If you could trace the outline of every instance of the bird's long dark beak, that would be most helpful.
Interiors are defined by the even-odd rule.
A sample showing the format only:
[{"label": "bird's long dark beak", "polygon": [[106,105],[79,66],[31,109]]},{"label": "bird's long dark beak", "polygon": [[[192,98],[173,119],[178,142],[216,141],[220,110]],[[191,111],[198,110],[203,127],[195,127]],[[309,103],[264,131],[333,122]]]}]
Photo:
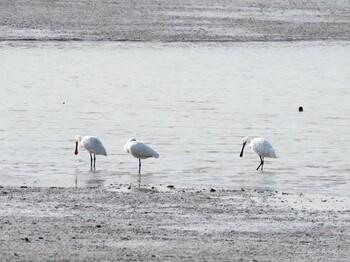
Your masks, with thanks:
[{"label": "bird's long dark beak", "polygon": [[247,142],[243,143],[242,149],[240,155],[241,158],[243,155],[243,153],[246,143]]},{"label": "bird's long dark beak", "polygon": [[76,145],[74,154],[77,155],[78,153],[78,141],[76,141]]}]

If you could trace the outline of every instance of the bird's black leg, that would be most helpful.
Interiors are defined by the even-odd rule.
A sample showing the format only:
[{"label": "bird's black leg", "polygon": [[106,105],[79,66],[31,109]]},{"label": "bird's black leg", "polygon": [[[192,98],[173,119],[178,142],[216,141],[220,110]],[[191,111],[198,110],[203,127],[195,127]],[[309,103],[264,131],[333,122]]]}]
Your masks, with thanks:
[{"label": "bird's black leg", "polygon": [[94,169],[95,171],[96,158],[95,153],[94,156]]},{"label": "bird's black leg", "polygon": [[93,161],[92,153],[90,153],[90,158],[91,162],[90,166],[92,171]]},{"label": "bird's black leg", "polygon": [[261,159],[262,163],[261,167],[261,171],[263,171],[264,160],[263,156]]},{"label": "bird's black leg", "polygon": [[[260,170],[259,169],[261,165],[261,168],[264,162],[261,156],[259,155],[261,162],[259,166],[258,166],[256,170]],[[262,169],[261,170],[262,172]]]},{"label": "bird's black leg", "polygon": [[256,170],[260,170],[259,169],[262,164],[260,163]]},{"label": "bird's black leg", "polygon": [[141,171],[141,161],[139,158],[139,187],[140,189],[141,177],[141,173],[140,175]]}]

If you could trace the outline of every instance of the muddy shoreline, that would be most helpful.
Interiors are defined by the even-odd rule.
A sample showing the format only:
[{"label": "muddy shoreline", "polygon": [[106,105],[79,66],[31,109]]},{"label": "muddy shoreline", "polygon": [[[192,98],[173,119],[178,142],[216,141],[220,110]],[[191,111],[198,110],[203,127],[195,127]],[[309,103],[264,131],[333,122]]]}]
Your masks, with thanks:
[{"label": "muddy shoreline", "polygon": [[165,188],[161,189],[149,187],[139,190],[135,188],[128,189],[128,184],[101,188],[58,188],[4,187],[0,188],[0,220],[1,230],[0,241],[2,261],[69,261],[73,260],[80,261],[112,260],[117,261],[247,261],[347,261],[350,255],[350,203],[349,198],[298,194],[266,190],[194,188]]},{"label": "muddy shoreline", "polygon": [[0,4],[0,40],[66,40],[75,41],[79,40],[128,41],[194,42],[209,41],[277,41],[350,40],[350,4],[346,1],[310,1],[298,0],[288,1],[274,0],[267,3],[259,0],[214,1],[205,0],[183,1],[150,1],[146,0],[136,1],[113,0],[105,1],[91,1],[63,0],[59,1],[9,0],[3,0]]}]

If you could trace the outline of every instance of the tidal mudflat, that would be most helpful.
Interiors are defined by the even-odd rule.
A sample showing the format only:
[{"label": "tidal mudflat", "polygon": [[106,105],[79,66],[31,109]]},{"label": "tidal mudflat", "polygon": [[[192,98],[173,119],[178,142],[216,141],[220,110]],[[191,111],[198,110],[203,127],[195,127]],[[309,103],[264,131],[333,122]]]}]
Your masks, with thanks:
[{"label": "tidal mudflat", "polygon": [[3,261],[31,261],[64,260],[93,261],[99,260],[128,261],[218,261],[284,261],[288,260],[301,261],[347,261],[350,255],[349,247],[350,239],[350,198],[335,197],[264,190],[253,190],[246,188],[230,190],[216,188],[183,188],[179,189],[168,186],[135,188],[128,185],[112,185],[102,188],[46,188],[4,187],[0,188],[0,215],[1,233],[0,237],[1,257]]}]

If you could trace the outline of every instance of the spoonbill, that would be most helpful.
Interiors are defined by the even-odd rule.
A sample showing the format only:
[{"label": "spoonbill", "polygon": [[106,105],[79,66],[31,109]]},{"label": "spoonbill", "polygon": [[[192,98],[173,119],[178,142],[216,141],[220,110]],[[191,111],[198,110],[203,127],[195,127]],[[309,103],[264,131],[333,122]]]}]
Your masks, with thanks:
[{"label": "spoonbill", "polygon": [[144,159],[152,157],[157,158],[159,157],[159,154],[154,150],[148,146],[143,143],[139,142],[134,138],[130,138],[126,143],[124,146],[124,149],[126,153],[130,153],[134,157],[139,159],[139,186],[140,188],[141,178],[141,159]]},{"label": "spoonbill", "polygon": [[257,168],[258,171],[261,166],[261,171],[263,171],[264,159],[266,157],[272,158],[276,158],[275,150],[272,146],[269,141],[264,138],[256,137],[257,138],[251,137],[244,137],[243,140],[243,144],[240,156],[241,157],[243,156],[243,152],[246,145],[247,144],[249,145],[252,151],[259,155],[260,159],[260,164]]},{"label": "spoonbill", "polygon": [[85,136],[83,137],[77,134],[76,139],[76,145],[74,154],[78,156],[78,145],[80,145],[86,149],[90,154],[91,166],[91,170],[93,166],[95,170],[96,156],[97,155],[102,155],[107,156],[107,153],[102,143],[99,139],[99,138],[91,136]]}]

